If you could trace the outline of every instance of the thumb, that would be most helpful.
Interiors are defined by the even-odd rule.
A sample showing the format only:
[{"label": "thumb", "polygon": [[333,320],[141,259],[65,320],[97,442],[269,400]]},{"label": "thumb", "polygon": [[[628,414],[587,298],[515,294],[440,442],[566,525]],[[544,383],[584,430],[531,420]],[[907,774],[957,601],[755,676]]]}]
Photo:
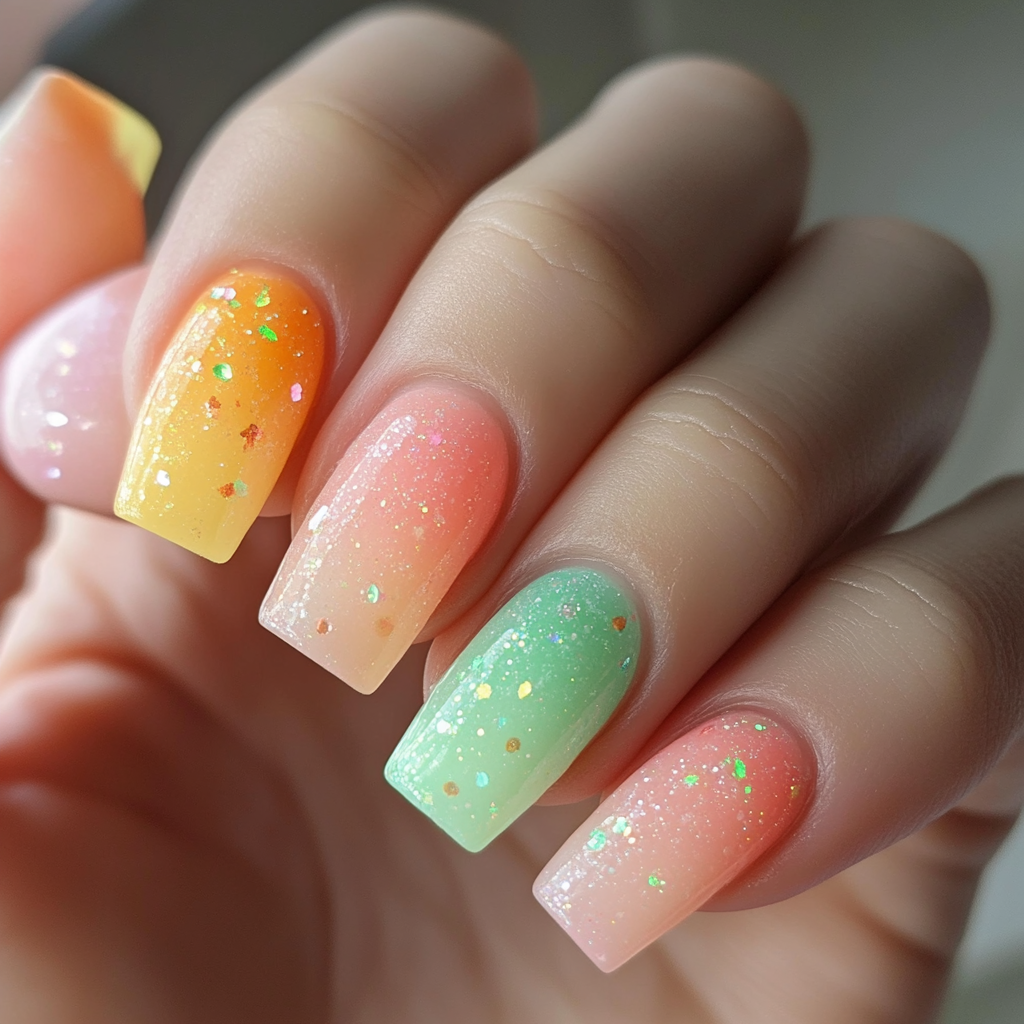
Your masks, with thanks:
[{"label": "thumb", "polygon": [[[137,113],[106,94],[64,72],[42,68],[31,75],[0,109],[0,350],[7,347],[18,330],[71,290],[98,276],[141,259],[146,244],[142,197],[161,148],[155,130]],[[26,559],[41,535],[44,506],[21,487],[7,470],[0,467],[0,603],[19,588]]]}]

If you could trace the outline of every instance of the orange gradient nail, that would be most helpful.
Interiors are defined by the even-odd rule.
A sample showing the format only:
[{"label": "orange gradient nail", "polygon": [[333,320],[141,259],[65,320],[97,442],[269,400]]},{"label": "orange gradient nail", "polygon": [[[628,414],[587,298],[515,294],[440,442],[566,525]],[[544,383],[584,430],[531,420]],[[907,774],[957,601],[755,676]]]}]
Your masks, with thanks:
[{"label": "orange gradient nail", "polygon": [[262,624],[361,692],[372,692],[399,661],[492,526],[503,503],[508,477],[508,453],[503,431],[490,412],[464,392],[432,383],[403,393],[385,407],[352,445],[313,505],[291,545],[261,610]]},{"label": "orange gradient nail", "polygon": [[217,563],[230,559],[272,491],[308,415],[320,379],[324,356],[324,331],[320,314],[309,295],[292,280],[262,271],[242,269],[229,271],[205,289],[182,323],[168,347],[140,410],[119,486],[115,514]]},{"label": "orange gradient nail", "polygon": [[536,898],[599,968],[611,972],[689,915],[754,862],[784,835],[806,804],[813,775],[807,751],[786,729],[768,717],[742,712],[716,718],[674,741],[630,776],[581,825],[541,873],[533,888]]},{"label": "orange gradient nail", "polygon": [[142,199],[161,149],[157,131],[140,115],[110,95],[65,72],[43,68],[33,73],[0,109],[0,219],[6,227],[0,239],[0,337],[5,336],[42,310],[55,294],[66,293],[89,280],[142,258],[145,245],[145,224]]}]

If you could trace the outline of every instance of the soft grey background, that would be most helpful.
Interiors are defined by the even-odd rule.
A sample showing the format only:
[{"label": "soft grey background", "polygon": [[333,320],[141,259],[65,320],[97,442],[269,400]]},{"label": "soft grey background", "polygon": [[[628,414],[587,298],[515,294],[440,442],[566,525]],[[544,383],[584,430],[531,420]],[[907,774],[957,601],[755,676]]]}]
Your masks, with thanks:
[{"label": "soft grey background", "polygon": [[[1024,470],[1024,4],[1007,0],[863,0],[856,4],[803,0],[453,0],[439,5],[477,16],[510,36],[526,54],[540,84],[548,133],[579,112],[605,80],[635,60],[672,49],[725,55],[762,72],[789,93],[805,113],[814,140],[815,164],[807,223],[846,214],[894,214],[923,222],[955,238],[979,259],[991,283],[996,314],[995,338],[968,415],[953,448],[911,511],[908,521],[928,515],[997,475]],[[318,30],[363,5],[342,0],[100,0],[85,20],[71,25],[50,45],[48,56],[119,94],[152,118],[170,145],[150,199],[152,214],[158,214],[191,150],[220,110]],[[988,872],[962,955],[956,985],[943,1020],[948,1024],[1007,1024],[1024,1022],[1024,829],[1018,829]],[[217,17],[252,29],[246,66],[209,66],[197,42]],[[32,0],[0,0],[0,5],[29,5]],[[69,10],[85,0],[61,0]]]}]

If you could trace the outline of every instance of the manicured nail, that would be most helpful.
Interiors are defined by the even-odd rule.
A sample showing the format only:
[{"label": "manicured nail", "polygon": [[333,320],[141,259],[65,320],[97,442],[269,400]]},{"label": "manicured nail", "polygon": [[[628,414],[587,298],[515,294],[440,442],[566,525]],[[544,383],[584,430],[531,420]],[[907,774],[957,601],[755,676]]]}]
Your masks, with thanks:
[{"label": "manicured nail", "polygon": [[115,504],[115,514],[215,562],[227,561],[237,548],[276,483],[309,412],[319,382],[324,356],[324,333],[320,314],[309,295],[291,280],[257,270],[231,270],[205,288],[170,342],[141,408],[132,437]]},{"label": "manicured nail", "polygon": [[676,740],[631,775],[566,842],[537,879],[533,894],[585,953],[604,971],[614,970],[688,916],[756,860],[785,833],[805,804],[813,775],[806,751],[782,726],[765,717],[745,713],[719,717]]},{"label": "manicured nail", "polygon": [[482,849],[526,810],[559,778],[612,714],[633,678],[640,645],[640,628],[632,601],[620,587],[601,572],[580,568],[554,571],[536,580],[513,597],[470,642],[432,692],[387,763],[385,774],[389,782],[461,845],[474,852]]},{"label": "manicured nail", "polygon": [[503,503],[508,479],[508,451],[503,431],[491,413],[461,390],[430,383],[398,395],[373,420],[347,452],[318,497],[292,543],[260,611],[262,624],[356,689],[367,694],[376,689],[408,649],[467,562],[485,539]]},{"label": "manicured nail", "polygon": [[123,399],[122,360],[129,327],[147,272],[144,268],[134,268],[90,286],[56,306],[13,341],[3,360],[3,386],[0,413],[3,419],[2,443],[8,464],[29,489],[47,501],[74,505],[109,514],[112,509],[122,458],[132,430]]},{"label": "manicured nail", "polygon": [[154,127],[136,111],[107,93],[66,72],[50,68],[44,68],[31,75],[7,101],[0,113],[0,143],[36,110],[47,107],[51,114],[48,132],[74,132],[80,137],[76,143],[110,151],[140,194],[145,194],[161,150],[161,142]]}]

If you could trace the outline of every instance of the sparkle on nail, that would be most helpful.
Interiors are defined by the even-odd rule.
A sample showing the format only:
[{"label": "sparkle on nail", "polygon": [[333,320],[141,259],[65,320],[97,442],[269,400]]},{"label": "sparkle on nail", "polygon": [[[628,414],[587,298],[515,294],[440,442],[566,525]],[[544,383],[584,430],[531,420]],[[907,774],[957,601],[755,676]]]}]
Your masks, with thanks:
[{"label": "sparkle on nail", "polygon": [[622,816],[618,816],[613,826],[612,831],[617,834],[628,834],[630,830],[628,819]]},{"label": "sparkle on nail", "polygon": [[612,619],[612,625],[615,630],[620,632],[625,629],[627,622],[626,618],[622,616],[617,616]]},{"label": "sparkle on nail", "polygon": [[757,731],[764,731],[766,728],[766,726],[760,723],[754,724],[754,729]]},{"label": "sparkle on nail", "polygon": [[492,691],[492,687],[487,682],[479,684],[476,688],[475,692],[477,699],[484,700],[490,698]]},{"label": "sparkle on nail", "polygon": [[55,480],[61,478],[61,470],[57,467],[49,467],[46,471],[46,475],[48,479]]},{"label": "sparkle on nail", "polygon": [[65,425],[69,422],[67,415],[58,411],[49,411],[45,413],[44,419],[48,426],[55,427],[61,427]]},{"label": "sparkle on nail", "polygon": [[599,829],[594,829],[587,840],[586,845],[590,850],[599,851],[607,844],[607,837],[605,832]]},{"label": "sparkle on nail", "polygon": [[192,372],[197,373],[202,370],[202,362],[199,360],[194,360],[190,367]]},{"label": "sparkle on nail", "polygon": [[684,783],[687,787],[691,787],[695,785],[699,782],[699,776],[695,774],[689,774],[684,779]]},{"label": "sparkle on nail", "polygon": [[521,747],[521,742],[519,738],[515,737],[511,737],[506,741],[505,748],[508,753],[516,753]]},{"label": "sparkle on nail", "polygon": [[746,779],[747,771],[746,766],[744,762],[737,757],[735,761],[733,773],[738,780]]},{"label": "sparkle on nail", "polygon": [[294,383],[290,388],[290,395],[292,403],[296,403],[302,400],[303,392],[302,386],[298,383]]},{"label": "sparkle on nail", "polygon": [[664,886],[665,882],[652,873],[648,878],[648,885],[655,888],[659,888]]},{"label": "sparkle on nail", "polygon": [[266,324],[263,324],[258,327],[258,333],[267,340],[273,342],[278,341],[278,336],[275,331]]},{"label": "sparkle on nail", "polygon": [[524,699],[530,695],[533,689],[531,681],[525,681],[520,684],[517,691],[519,699]]},{"label": "sparkle on nail", "polygon": [[478,771],[476,774],[476,787],[483,788],[489,785],[490,779],[488,774],[483,771]]},{"label": "sparkle on nail", "polygon": [[269,290],[268,286],[265,283],[262,288],[254,300],[257,307],[264,307],[268,305],[270,301]]},{"label": "sparkle on nail", "polygon": [[459,792],[459,786],[453,781],[446,781],[442,787],[445,794],[450,797],[458,796]]},{"label": "sparkle on nail", "polygon": [[369,603],[374,604],[380,600],[381,595],[378,586],[374,584],[370,584],[367,588],[366,594],[366,598]]},{"label": "sparkle on nail", "polygon": [[213,368],[213,372],[216,377],[223,381],[231,380],[233,375],[231,366],[226,363],[218,363]]},{"label": "sparkle on nail", "polygon": [[309,522],[308,529],[313,532],[318,529],[329,514],[329,506],[325,505],[319,508]]},{"label": "sparkle on nail", "polygon": [[157,484],[163,487],[169,486],[171,482],[170,476],[166,470],[161,469],[156,472],[155,479]]},{"label": "sparkle on nail", "polygon": [[315,629],[318,634],[323,635],[329,633],[332,628],[331,624],[327,618],[319,618],[316,623]]}]

